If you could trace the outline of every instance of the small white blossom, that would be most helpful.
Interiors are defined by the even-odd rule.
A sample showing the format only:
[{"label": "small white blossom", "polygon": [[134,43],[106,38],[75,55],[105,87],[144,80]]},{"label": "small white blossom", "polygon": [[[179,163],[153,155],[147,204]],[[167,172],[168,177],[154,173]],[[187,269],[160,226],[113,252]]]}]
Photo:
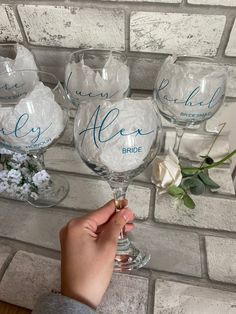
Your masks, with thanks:
[{"label": "small white blossom", "polygon": [[28,194],[30,191],[30,184],[28,183],[24,183],[22,187],[21,185],[21,190],[23,194]]},{"label": "small white blossom", "polygon": [[39,199],[38,198],[38,197],[37,193],[33,192],[30,194],[30,197],[34,199],[35,200]]},{"label": "small white blossom", "polygon": [[14,153],[12,157],[12,160],[16,162],[21,164],[22,163],[28,159],[28,158],[27,154]]},{"label": "small white blossom", "polygon": [[0,183],[0,193],[1,193],[7,190],[9,186],[7,182],[3,181],[1,182]]},{"label": "small white blossom", "polygon": [[174,153],[172,149],[169,149],[169,154],[165,156],[163,160],[156,158],[153,164],[152,178],[152,182],[158,186],[161,190],[163,192],[167,190],[170,186],[179,186],[181,182],[182,178],[181,170],[177,156]]},{"label": "small white blossom", "polygon": [[48,184],[48,183],[50,179],[50,175],[45,171],[47,170],[43,170],[37,173],[32,177],[33,182],[36,186],[45,185],[43,184]]},{"label": "small white blossom", "polygon": [[16,193],[18,189],[18,187],[16,183],[11,183],[13,184],[9,184],[7,190],[6,189],[7,193],[8,193],[14,196]]},{"label": "small white blossom", "polygon": [[21,172],[18,170],[13,169],[9,171],[8,174],[8,179],[12,182],[18,184],[20,183],[22,179]]},{"label": "small white blossom", "polygon": [[7,181],[8,179],[8,171],[6,170],[1,170],[0,173],[0,181]]}]

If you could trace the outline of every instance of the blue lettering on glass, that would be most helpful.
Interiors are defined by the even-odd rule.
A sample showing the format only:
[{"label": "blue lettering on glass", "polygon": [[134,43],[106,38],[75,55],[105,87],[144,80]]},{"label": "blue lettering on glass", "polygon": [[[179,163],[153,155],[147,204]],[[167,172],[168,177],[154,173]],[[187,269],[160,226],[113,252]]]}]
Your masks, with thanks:
[{"label": "blue lettering on glass", "polygon": [[[16,83],[12,85],[6,83],[1,85],[0,86],[0,90],[3,90],[7,92],[13,90],[13,89],[15,90],[20,89],[26,84],[24,83],[20,84]],[[8,95],[8,93],[5,94],[7,95],[0,96],[0,99],[7,100],[16,99],[22,96],[27,94],[26,90],[21,92],[13,95],[13,94]]]},{"label": "blue lettering on glass", "polygon": [[165,101],[175,104],[182,104],[186,106],[207,106],[209,109],[214,107],[219,101],[223,95],[222,92],[222,88],[221,86],[216,89],[209,100],[203,100],[195,102],[194,101],[194,97],[198,96],[200,91],[201,90],[199,85],[191,91],[190,91],[188,95],[182,99],[172,98],[172,99],[167,97],[169,96],[165,95],[161,95],[160,91],[161,92],[163,93],[165,91],[169,84],[169,80],[167,79],[163,79],[160,84],[160,85],[155,91],[157,97],[160,101],[161,103],[165,104]]},{"label": "blue lettering on glass", "polygon": [[[111,140],[116,137],[131,136],[129,135],[138,136],[146,136],[154,132],[154,130],[148,131],[149,132],[145,132],[140,128],[138,128],[134,131],[130,132],[125,129],[126,128],[121,128],[119,131],[112,133],[112,124],[115,122],[119,115],[120,111],[118,108],[111,109],[103,118],[99,126],[98,123],[98,118],[100,111],[100,105],[99,105],[94,112],[91,117],[86,127],[87,128],[83,130],[78,134],[83,136],[81,144],[82,146],[87,133],[91,131],[92,133],[93,140],[96,147],[99,148],[99,143],[105,143]],[[107,129],[111,127],[111,131],[109,135],[105,138],[104,137],[104,131],[105,129],[107,134],[108,133]]]},{"label": "blue lettering on glass", "polygon": [[125,147],[123,148],[122,149],[122,154],[127,154],[138,153],[142,152],[142,147]]},{"label": "blue lettering on glass", "polygon": [[41,127],[35,127],[31,128],[25,133],[21,135],[19,134],[20,130],[22,132],[23,129],[27,129],[27,123],[29,119],[29,114],[25,113],[18,118],[18,119],[15,126],[12,131],[7,131],[3,128],[0,128],[0,134],[4,135],[2,136],[7,136],[12,135],[16,137],[17,138],[23,138],[27,136],[31,133],[35,133],[36,136],[33,138],[31,142],[36,144],[42,135],[44,133],[51,127],[52,123],[52,121],[46,129],[42,130]]},{"label": "blue lettering on glass", "polygon": [[[100,92],[96,93],[92,92],[88,92],[84,93],[85,92],[76,90],[75,93],[77,95],[83,97],[90,97],[92,98],[97,97],[101,97],[105,99],[109,99],[115,96],[119,91],[114,92],[112,95],[108,95],[110,94],[107,92]],[[65,85],[66,87],[67,92],[69,92],[68,85],[69,87],[69,83],[72,75],[72,72],[71,72]]]},{"label": "blue lettering on glass", "polygon": [[6,83],[2,85],[0,85],[0,89],[2,90],[6,90],[9,91],[9,90],[22,88],[25,84],[23,82],[20,86],[18,83],[12,84],[14,85],[10,85]]}]

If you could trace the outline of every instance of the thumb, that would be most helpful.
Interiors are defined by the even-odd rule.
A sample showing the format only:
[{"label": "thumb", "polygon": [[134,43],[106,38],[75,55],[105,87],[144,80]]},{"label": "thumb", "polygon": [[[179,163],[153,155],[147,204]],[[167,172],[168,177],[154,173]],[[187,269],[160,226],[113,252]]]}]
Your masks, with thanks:
[{"label": "thumb", "polygon": [[103,233],[101,235],[101,240],[104,241],[111,241],[116,243],[118,239],[120,233],[126,223],[131,221],[134,219],[134,215],[130,208],[125,208],[116,213],[114,215],[104,228],[103,231]]}]

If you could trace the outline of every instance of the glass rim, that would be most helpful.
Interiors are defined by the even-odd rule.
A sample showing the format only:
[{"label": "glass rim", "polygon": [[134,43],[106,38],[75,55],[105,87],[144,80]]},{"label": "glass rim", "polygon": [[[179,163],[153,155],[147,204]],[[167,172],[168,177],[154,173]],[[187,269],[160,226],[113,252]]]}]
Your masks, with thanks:
[{"label": "glass rim", "polygon": [[55,87],[51,90],[55,90],[59,85],[60,84],[61,86],[61,83],[59,79],[58,80],[57,76],[50,72],[38,70],[28,69],[20,69],[22,70],[17,70],[7,71],[0,73],[0,79],[3,75],[10,74],[24,72],[29,72],[34,73],[45,74],[54,78],[56,83]]},{"label": "glass rim", "polygon": [[208,62],[214,63],[214,62],[220,65],[222,63],[218,63],[216,58],[214,55],[213,57],[209,56],[203,56],[193,55],[177,54],[170,54],[169,56],[175,57],[177,59],[173,62],[176,63],[176,61],[193,61],[191,62],[198,61],[204,61],[204,60]]},{"label": "glass rim", "polygon": [[[74,51],[69,54],[68,59],[71,60],[72,56],[77,54],[81,54],[87,52],[95,52],[101,55],[106,54],[110,54],[110,53],[121,56],[124,60],[126,63],[127,61],[127,57],[126,53],[117,49],[106,49],[88,48],[84,48],[82,49],[78,49]],[[103,69],[101,68],[96,68],[99,69]]]}]

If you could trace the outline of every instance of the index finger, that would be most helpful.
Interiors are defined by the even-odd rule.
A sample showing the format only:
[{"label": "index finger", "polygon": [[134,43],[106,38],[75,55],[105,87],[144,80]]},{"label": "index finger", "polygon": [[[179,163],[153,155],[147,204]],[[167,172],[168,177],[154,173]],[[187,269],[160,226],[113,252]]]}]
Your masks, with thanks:
[{"label": "index finger", "polygon": [[107,222],[110,218],[115,212],[116,209],[114,200],[110,200],[110,201],[100,208],[91,213],[87,215],[87,219],[88,218],[95,221],[97,225],[98,226],[99,226]]}]

